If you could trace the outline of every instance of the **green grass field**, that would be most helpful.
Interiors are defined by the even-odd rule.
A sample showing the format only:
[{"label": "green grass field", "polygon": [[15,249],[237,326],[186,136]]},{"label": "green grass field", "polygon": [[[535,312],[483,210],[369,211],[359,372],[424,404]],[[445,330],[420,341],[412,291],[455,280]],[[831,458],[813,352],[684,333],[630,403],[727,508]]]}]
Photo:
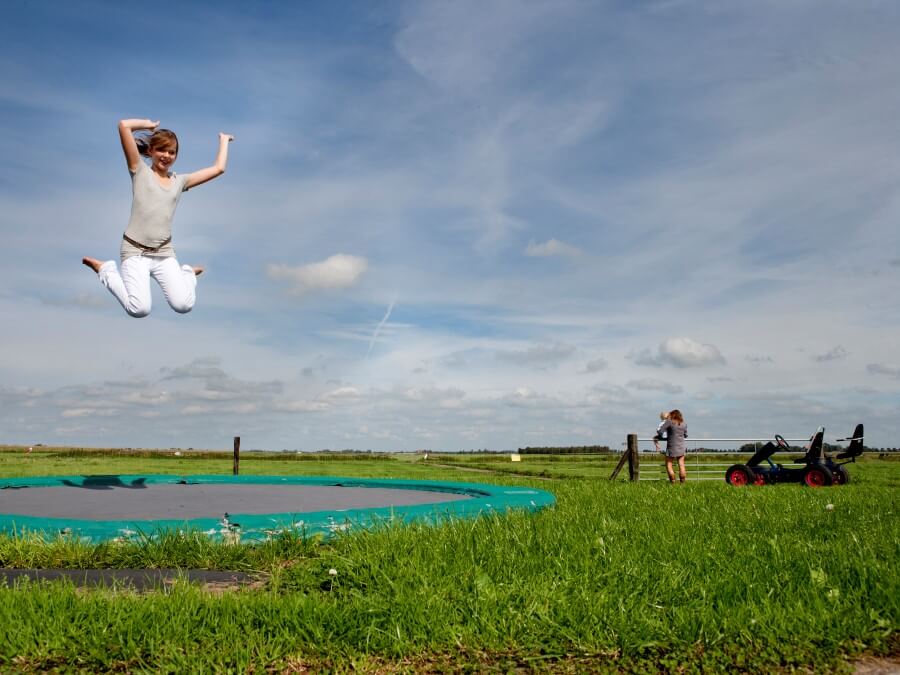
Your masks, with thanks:
[{"label": "green grass field", "polygon": [[[265,587],[217,594],[183,582],[168,590],[139,594],[126,589],[83,590],[66,583],[25,583],[0,590],[0,670],[225,672],[238,671],[503,672],[525,670],[564,672],[849,672],[855,659],[900,657],[900,524],[897,517],[900,462],[867,458],[851,467],[852,484],[838,488],[809,489],[794,485],[736,489],[717,481],[685,484],[608,482],[612,462],[596,458],[525,457],[514,465],[507,456],[464,455],[418,456],[246,456],[242,457],[241,473],[413,478],[529,485],[553,492],[559,503],[552,509],[429,526],[399,526],[341,536],[326,542],[287,536],[257,547],[210,543],[201,536],[173,537],[141,544],[87,546],[71,541],[44,542],[0,537],[0,563],[6,567],[173,567],[255,571],[265,575]],[[0,452],[0,476],[139,473],[230,474],[231,457],[40,450],[26,456],[19,448]]]}]

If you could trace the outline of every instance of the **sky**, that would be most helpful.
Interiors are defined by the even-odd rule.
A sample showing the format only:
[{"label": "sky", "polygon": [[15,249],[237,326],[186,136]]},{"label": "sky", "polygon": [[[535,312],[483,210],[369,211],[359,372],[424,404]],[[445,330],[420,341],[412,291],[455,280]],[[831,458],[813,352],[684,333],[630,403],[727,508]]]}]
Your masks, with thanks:
[{"label": "sky", "polygon": [[[154,3],[11,0],[0,7],[0,235],[6,253],[0,276],[0,444],[227,449],[238,435],[244,448],[302,450],[445,451],[598,444],[620,447],[628,433],[651,436],[661,411],[679,407],[694,438],[804,438],[824,425],[827,441],[848,436],[857,422],[865,422],[867,446],[900,446],[900,154],[900,3],[875,1],[783,0],[746,3],[698,0],[467,0]],[[226,175],[184,194],[174,220],[173,242],[180,262],[206,266],[192,313],[173,313],[155,284],[151,316],[131,319],[81,262],[82,255],[115,260],[130,210],[131,186],[115,127],[121,118],[151,118],[180,135],[179,172],[213,165],[220,130],[234,135]]]}]

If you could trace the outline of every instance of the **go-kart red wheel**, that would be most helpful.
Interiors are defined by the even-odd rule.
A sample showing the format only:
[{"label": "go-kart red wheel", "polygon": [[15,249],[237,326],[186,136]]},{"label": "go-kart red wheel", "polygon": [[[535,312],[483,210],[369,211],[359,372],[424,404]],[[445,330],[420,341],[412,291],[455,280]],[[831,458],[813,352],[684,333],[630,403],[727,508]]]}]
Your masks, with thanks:
[{"label": "go-kart red wheel", "polygon": [[830,486],[835,482],[831,470],[824,466],[810,466],[803,472],[803,480],[804,484],[810,487],[817,487]]},{"label": "go-kart red wheel", "polygon": [[848,471],[843,466],[839,465],[832,469],[833,479],[835,485],[845,485],[850,482],[850,475]]},{"label": "go-kart red wheel", "polygon": [[753,484],[757,486],[763,486],[767,484],[766,478],[764,474],[754,472],[754,480]]},{"label": "go-kart red wheel", "polygon": [[737,464],[728,468],[726,472],[725,479],[728,484],[735,486],[744,486],[754,484],[756,477],[755,473],[747,466],[743,464]]}]

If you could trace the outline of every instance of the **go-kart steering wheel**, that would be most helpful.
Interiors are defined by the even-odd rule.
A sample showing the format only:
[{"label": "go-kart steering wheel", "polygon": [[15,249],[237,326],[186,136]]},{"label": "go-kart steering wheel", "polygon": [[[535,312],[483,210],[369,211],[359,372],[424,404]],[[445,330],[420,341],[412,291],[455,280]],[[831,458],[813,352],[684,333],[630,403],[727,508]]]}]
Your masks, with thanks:
[{"label": "go-kart steering wheel", "polygon": [[776,442],[781,448],[789,451],[790,447],[786,440],[780,435],[776,433],[775,438]]}]

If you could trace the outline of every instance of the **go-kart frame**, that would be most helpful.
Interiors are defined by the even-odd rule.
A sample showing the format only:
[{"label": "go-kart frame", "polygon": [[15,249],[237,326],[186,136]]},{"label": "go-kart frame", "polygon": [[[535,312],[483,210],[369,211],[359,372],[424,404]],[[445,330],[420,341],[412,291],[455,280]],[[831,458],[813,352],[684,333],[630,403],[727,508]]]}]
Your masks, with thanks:
[{"label": "go-kart frame", "polygon": [[847,484],[850,480],[850,474],[844,465],[855,461],[864,451],[863,441],[864,433],[863,424],[858,424],[850,437],[838,441],[849,441],[848,448],[832,457],[824,451],[824,427],[819,427],[811,438],[805,455],[793,461],[800,466],[790,467],[772,461],[771,456],[778,451],[789,451],[793,450],[781,435],[776,434],[773,441],[769,441],[754,454],[746,463],[732,465],[726,470],[725,479],[727,483],[737,486],[752,485],[764,485],[793,482],[799,482],[811,487],[818,487]]}]

